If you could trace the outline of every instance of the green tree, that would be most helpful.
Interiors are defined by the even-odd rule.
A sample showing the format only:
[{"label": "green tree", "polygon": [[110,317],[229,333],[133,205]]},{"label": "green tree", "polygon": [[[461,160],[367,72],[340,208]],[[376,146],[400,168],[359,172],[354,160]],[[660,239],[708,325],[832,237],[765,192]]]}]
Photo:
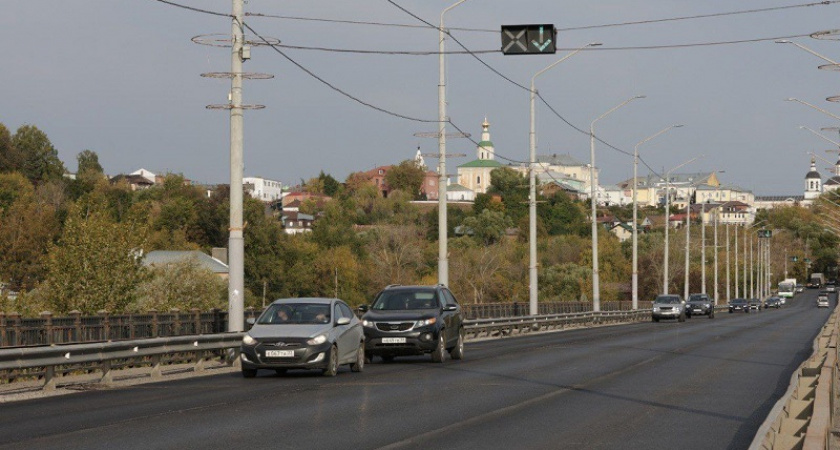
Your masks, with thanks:
[{"label": "green tree", "polygon": [[6,126],[0,123],[0,173],[5,173],[18,171],[22,171],[24,166],[24,159],[22,154],[15,146],[10,132]]},{"label": "green tree", "polygon": [[27,291],[31,289],[42,280],[45,274],[45,263],[48,247],[56,238],[59,232],[59,222],[54,210],[50,205],[37,202],[30,198],[25,198],[15,203],[0,215],[0,227],[3,231],[0,235],[0,281],[8,282],[13,290],[20,291]]},{"label": "green tree", "polygon": [[385,175],[385,183],[393,190],[399,190],[411,195],[414,200],[420,198],[420,191],[425,175],[425,171],[413,160],[405,160],[398,165],[390,168]]},{"label": "green tree", "polygon": [[323,188],[323,193],[328,196],[334,197],[339,194],[339,192],[341,185],[334,177],[321,171],[318,178],[321,180]]},{"label": "green tree", "polygon": [[51,180],[61,179],[65,171],[64,165],[58,157],[58,153],[44,132],[31,125],[26,125],[19,127],[12,139],[14,148],[20,152],[23,158],[22,172],[33,184]]},{"label": "green tree", "polygon": [[502,213],[485,209],[481,214],[465,218],[462,224],[466,233],[470,235],[479,242],[488,245],[492,244],[501,240],[508,228],[512,227],[513,223],[511,219]]},{"label": "green tree", "polygon": [[196,308],[205,311],[215,308],[226,308],[227,300],[227,282],[208,269],[203,267],[194,259],[187,259],[182,261],[165,264],[151,268],[149,278],[140,284],[137,289],[136,301],[127,307],[132,311],[143,312],[152,310],[165,311],[176,308],[186,311],[192,308]]},{"label": "green tree", "polygon": [[49,248],[46,281],[41,285],[45,301],[55,313],[65,314],[72,310],[78,310],[85,314],[93,314],[102,309],[114,312],[121,312],[136,301],[136,288],[144,278],[144,270],[141,263],[145,231],[143,227],[131,222],[117,223],[103,208],[84,211],[74,206],[70,211],[61,239]]},{"label": "green tree", "polygon": [[77,171],[77,177],[83,179],[102,178],[104,174],[104,170],[100,164],[98,156],[96,152],[89,150],[84,150],[77,155],[78,170]]}]

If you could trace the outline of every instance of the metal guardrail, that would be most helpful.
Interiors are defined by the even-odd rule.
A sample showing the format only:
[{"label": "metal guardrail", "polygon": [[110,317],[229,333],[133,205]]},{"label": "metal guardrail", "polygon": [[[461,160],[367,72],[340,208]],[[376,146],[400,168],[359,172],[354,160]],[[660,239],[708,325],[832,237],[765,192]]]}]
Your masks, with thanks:
[{"label": "metal guardrail", "polygon": [[[43,390],[54,390],[61,376],[71,373],[101,371],[100,382],[107,385],[113,382],[113,370],[130,367],[151,367],[150,376],[157,379],[162,376],[161,366],[172,363],[192,363],[195,371],[203,371],[204,364],[211,359],[223,359],[229,364],[235,363],[238,349],[244,333],[223,333],[216,334],[145,339],[104,343],[74,344],[0,349],[0,381],[11,382],[20,379],[36,378],[43,381]],[[650,310],[610,311],[516,317],[497,319],[464,320],[467,341],[486,338],[497,338],[564,329],[633,322],[650,319]]]},{"label": "metal guardrail", "polygon": [[788,391],[776,404],[754,438],[750,449],[782,450],[797,449],[813,450],[818,449],[839,448],[836,436],[838,432],[835,423],[840,417],[840,404],[835,404],[834,400],[838,394],[840,369],[838,365],[838,338],[840,334],[840,306],[831,315],[814,342],[814,351],[811,357],[805,361],[793,375]]},{"label": "metal guardrail", "polygon": [[155,378],[162,377],[161,365],[176,362],[180,363],[189,362],[194,363],[193,370],[201,371],[206,360],[219,356],[227,349],[238,348],[244,333],[222,334],[173,337],[102,343],[62,345],[39,347],[0,349],[0,379],[11,382],[19,378],[29,378],[36,377],[43,380],[43,390],[53,390],[56,386],[56,381],[59,376],[72,372],[98,370],[102,373],[100,383],[109,384],[113,381],[113,370],[126,367],[147,366],[151,367],[150,377]]}]

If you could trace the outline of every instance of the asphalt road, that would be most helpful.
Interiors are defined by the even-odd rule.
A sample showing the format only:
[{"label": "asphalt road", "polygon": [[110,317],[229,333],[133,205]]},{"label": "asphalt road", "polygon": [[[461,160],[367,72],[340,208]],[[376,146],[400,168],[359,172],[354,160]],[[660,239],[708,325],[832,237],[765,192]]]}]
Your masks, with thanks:
[{"label": "asphalt road", "polygon": [[234,373],[25,401],[0,405],[0,448],[76,449],[305,448],[470,448],[703,449],[746,448],[774,404],[787,389],[793,371],[812,353],[812,342],[831,310],[815,308],[816,291],[807,291],[781,309],[748,314],[718,313],[713,321],[701,316],[684,322],[645,323],[468,343],[464,360],[435,364],[425,357],[398,359],[393,363],[373,363],[357,374],[344,367],[334,379],[307,372],[291,372],[283,377],[262,370],[256,379],[245,379]]}]

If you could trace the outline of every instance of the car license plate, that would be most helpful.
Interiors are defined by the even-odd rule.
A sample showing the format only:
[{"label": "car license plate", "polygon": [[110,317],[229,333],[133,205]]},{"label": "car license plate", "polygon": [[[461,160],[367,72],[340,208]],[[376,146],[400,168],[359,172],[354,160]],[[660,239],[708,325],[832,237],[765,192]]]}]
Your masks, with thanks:
[{"label": "car license plate", "polygon": [[290,357],[294,357],[294,350],[266,350],[265,356],[271,358]]},{"label": "car license plate", "polygon": [[382,343],[387,344],[402,344],[406,342],[406,338],[402,337],[386,337],[382,338]]}]

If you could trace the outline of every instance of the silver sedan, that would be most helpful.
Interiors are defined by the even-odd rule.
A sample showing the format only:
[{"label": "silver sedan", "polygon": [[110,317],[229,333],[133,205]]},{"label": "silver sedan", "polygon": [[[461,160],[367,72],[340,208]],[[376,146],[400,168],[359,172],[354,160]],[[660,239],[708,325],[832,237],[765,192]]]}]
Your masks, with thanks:
[{"label": "silver sedan", "polygon": [[240,356],[243,376],[247,378],[255,377],[259,369],[269,369],[281,374],[290,369],[320,369],[325,376],[335,376],[340,365],[349,364],[353,372],[362,372],[364,365],[364,334],[362,325],[345,302],[339,299],[319,298],[293,298],[276,300],[255,320],[248,320],[253,325],[243,338]]}]

